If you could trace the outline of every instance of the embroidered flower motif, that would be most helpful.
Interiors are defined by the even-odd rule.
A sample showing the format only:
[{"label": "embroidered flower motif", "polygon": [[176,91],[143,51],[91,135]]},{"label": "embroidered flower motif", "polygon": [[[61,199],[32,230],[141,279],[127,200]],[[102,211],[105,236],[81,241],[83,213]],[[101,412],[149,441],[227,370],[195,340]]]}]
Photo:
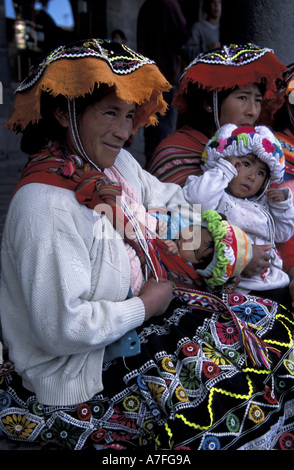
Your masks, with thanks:
[{"label": "embroidered flower motif", "polygon": [[100,402],[96,402],[94,403],[89,405],[92,413],[93,417],[97,419],[101,419],[105,412],[105,408],[103,404]]},{"label": "embroidered flower motif", "polygon": [[203,365],[203,371],[206,377],[208,378],[212,378],[217,376],[220,371],[220,369],[217,364],[216,364],[212,362],[205,362]]},{"label": "embroidered flower motif", "polygon": [[49,428],[45,428],[41,431],[40,436],[41,441],[48,442],[55,442],[55,437],[52,432]]},{"label": "embroidered flower motif", "polygon": [[78,428],[74,425],[67,421],[65,421],[57,417],[50,429],[44,430],[43,437],[43,439],[52,442],[56,442],[69,449],[70,450],[74,450],[76,444],[84,430],[83,428]]},{"label": "embroidered flower motif", "polygon": [[149,419],[145,421],[144,422],[142,426],[145,431],[149,433],[152,433],[154,429],[155,421],[154,419]]},{"label": "embroidered flower motif", "polygon": [[20,440],[25,440],[29,438],[35,427],[37,424],[29,420],[27,415],[15,414],[11,414],[13,415],[9,415],[2,419],[3,424],[7,433],[13,437]]},{"label": "embroidered flower motif", "polygon": [[282,393],[286,388],[286,384],[285,380],[282,379],[278,377],[275,380],[275,388],[279,391],[277,392]]},{"label": "embroidered flower motif", "polygon": [[211,345],[215,344],[214,343],[214,340],[212,335],[209,332],[205,331],[201,333],[201,338],[207,343]]},{"label": "embroidered flower motif", "polygon": [[257,300],[258,303],[268,306],[272,306],[274,302],[270,299],[262,298],[258,297]]},{"label": "embroidered flower motif", "polygon": [[107,431],[104,429],[99,429],[91,434],[91,439],[95,442],[99,442],[103,439],[104,439],[107,434]]},{"label": "embroidered flower motif", "polygon": [[264,394],[264,398],[271,404],[275,404],[277,403],[277,399],[276,398],[273,391],[267,386]]},{"label": "embroidered flower motif", "polygon": [[215,349],[208,345],[207,345],[203,347],[203,352],[207,358],[211,359],[214,362],[219,365],[224,365],[227,363],[227,359],[219,352],[215,350]]},{"label": "embroidered flower motif", "polygon": [[141,375],[140,374],[137,378],[137,383],[139,387],[140,388],[146,391],[148,390],[148,387],[146,382],[143,376]]},{"label": "embroidered flower motif", "polygon": [[263,421],[264,419],[264,413],[261,408],[257,405],[252,404],[249,410],[249,418],[255,423],[259,423]]},{"label": "embroidered flower motif", "polygon": [[284,365],[285,367],[293,377],[294,373],[294,362],[287,359],[284,360]]},{"label": "embroidered flower motif", "polygon": [[188,356],[192,356],[196,355],[199,349],[194,343],[188,343],[183,346],[182,350],[184,354],[184,355]]},{"label": "embroidered flower motif", "polygon": [[35,415],[39,416],[43,416],[44,414],[44,405],[36,401],[32,405],[32,411]]},{"label": "embroidered flower motif", "polygon": [[162,366],[165,371],[172,373],[176,373],[176,368],[175,368],[173,363],[170,357],[164,357],[162,361]]},{"label": "embroidered flower motif", "polygon": [[11,403],[11,400],[10,396],[6,393],[4,391],[0,390],[0,410],[3,410],[9,407]]},{"label": "embroidered flower motif", "polygon": [[83,421],[87,421],[91,418],[92,414],[90,408],[87,404],[80,404],[78,407],[77,412],[79,419]]},{"label": "embroidered flower motif", "polygon": [[234,414],[233,413],[229,413],[226,419],[226,424],[230,432],[234,432],[235,433],[239,431],[240,427],[240,421],[238,417]]},{"label": "embroidered flower motif", "polygon": [[200,385],[198,380],[195,375],[195,362],[191,362],[184,365],[183,366],[180,373],[179,377],[181,382],[186,389],[190,390],[194,390],[198,389]]},{"label": "embroidered flower motif", "polygon": [[238,342],[239,337],[237,329],[234,325],[231,325],[216,323],[216,330],[221,342],[228,345],[231,345],[237,342]]},{"label": "embroidered flower motif", "polygon": [[140,401],[136,396],[132,395],[130,395],[123,400],[123,404],[126,410],[131,412],[134,411],[138,410],[140,406]]},{"label": "embroidered flower motif", "polygon": [[294,450],[294,435],[290,433],[285,433],[280,437],[279,442],[280,446],[282,450]]},{"label": "embroidered flower motif", "polygon": [[112,415],[109,419],[109,422],[112,422],[120,424],[120,425],[128,427],[132,429],[136,429],[136,425],[135,420],[130,418],[123,413],[118,407],[114,406]]},{"label": "embroidered flower motif", "polygon": [[232,349],[226,349],[224,352],[226,356],[232,363],[237,363],[240,358],[241,354],[239,352]]},{"label": "embroidered flower motif", "polygon": [[71,264],[73,271],[78,272],[84,272],[84,267],[83,262],[79,259],[74,258],[73,260],[72,258]]},{"label": "embroidered flower motif", "polygon": [[233,294],[229,294],[229,302],[231,305],[242,304],[244,302],[245,298],[243,295],[234,293]]},{"label": "embroidered flower motif", "polygon": [[148,384],[147,384],[153,398],[160,404],[163,391],[165,390],[165,387],[154,383],[148,382]]},{"label": "embroidered flower motif", "polygon": [[220,443],[218,439],[214,436],[209,436],[208,438],[207,436],[203,442],[202,447],[203,450],[219,450],[220,448]]},{"label": "embroidered flower motif", "polygon": [[176,397],[177,397],[179,401],[189,401],[189,400],[188,396],[186,392],[182,386],[178,386],[175,391]]},{"label": "embroidered flower motif", "polygon": [[156,421],[160,420],[161,416],[161,412],[157,404],[153,403],[149,404],[149,405],[152,415]]},{"label": "embroidered flower motif", "polygon": [[266,314],[262,307],[258,305],[255,303],[246,303],[241,306],[233,306],[231,307],[234,313],[236,313],[239,318],[240,318],[247,323],[251,323],[254,324],[260,321]]}]

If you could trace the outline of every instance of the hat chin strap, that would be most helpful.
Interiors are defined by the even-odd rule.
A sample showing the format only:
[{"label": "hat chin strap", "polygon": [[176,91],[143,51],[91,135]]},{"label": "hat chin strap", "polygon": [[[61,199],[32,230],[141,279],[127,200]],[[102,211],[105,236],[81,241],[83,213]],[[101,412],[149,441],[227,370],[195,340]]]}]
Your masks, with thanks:
[{"label": "hat chin strap", "polygon": [[71,129],[76,146],[77,149],[80,155],[81,156],[92,165],[97,169],[95,170],[101,171],[101,169],[90,159],[85,151],[80,138],[77,125],[76,114],[75,102],[75,98],[71,99],[73,100],[68,99],[68,108],[70,121]]},{"label": "hat chin strap", "polygon": [[218,110],[218,93],[216,89],[214,89],[213,92],[213,104],[214,120],[217,130],[220,129],[219,117]]}]

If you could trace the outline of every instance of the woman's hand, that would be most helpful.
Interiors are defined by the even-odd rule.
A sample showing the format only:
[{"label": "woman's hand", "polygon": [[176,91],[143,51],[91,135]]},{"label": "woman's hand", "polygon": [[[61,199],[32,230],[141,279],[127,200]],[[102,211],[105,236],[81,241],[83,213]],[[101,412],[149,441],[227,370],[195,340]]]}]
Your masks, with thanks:
[{"label": "woman's hand", "polygon": [[163,314],[166,310],[171,302],[172,298],[173,283],[170,281],[165,279],[161,279],[157,282],[153,277],[146,282],[142,288],[140,293],[139,298],[143,301],[145,309],[145,320],[147,320],[153,316],[158,316]]},{"label": "woman's hand", "polygon": [[263,273],[270,265],[270,255],[268,252],[272,247],[272,245],[252,245],[252,258],[245,268],[242,272],[242,276],[246,277],[250,277],[254,275]]}]

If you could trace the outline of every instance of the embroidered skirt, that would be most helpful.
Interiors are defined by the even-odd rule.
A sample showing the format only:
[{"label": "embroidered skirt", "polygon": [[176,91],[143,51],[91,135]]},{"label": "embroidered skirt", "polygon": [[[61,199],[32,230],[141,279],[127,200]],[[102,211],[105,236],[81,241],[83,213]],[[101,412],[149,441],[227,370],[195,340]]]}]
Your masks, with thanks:
[{"label": "embroidered skirt", "polygon": [[[7,361],[3,364],[0,374],[0,435],[24,442],[39,442],[44,445],[78,450],[93,446],[97,448],[141,450],[224,449],[294,449],[294,362],[293,341],[294,319],[293,314],[274,302],[250,296],[227,294],[223,301],[210,294],[182,291],[182,300],[175,299],[164,316],[151,319],[138,330],[141,346],[141,353],[132,358],[120,358],[104,364],[103,376],[104,390],[85,403],[66,407],[45,406],[37,401],[35,395],[23,389],[20,379],[13,370],[13,364]],[[242,339],[230,312],[247,322],[266,345],[270,362],[270,369],[258,368],[251,363],[242,343]]]}]

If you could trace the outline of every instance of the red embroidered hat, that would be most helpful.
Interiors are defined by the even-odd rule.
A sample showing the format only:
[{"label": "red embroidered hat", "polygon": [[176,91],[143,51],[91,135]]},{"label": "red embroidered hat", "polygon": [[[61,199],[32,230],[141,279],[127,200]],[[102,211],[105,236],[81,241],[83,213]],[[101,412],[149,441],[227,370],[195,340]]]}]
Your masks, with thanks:
[{"label": "red embroidered hat", "polygon": [[181,77],[179,87],[173,103],[179,110],[184,111],[186,107],[185,97],[189,83],[194,83],[200,88],[206,89],[208,91],[217,91],[236,88],[237,87],[242,88],[254,83],[263,83],[266,88],[265,98],[274,98],[276,91],[276,87],[275,80],[280,76],[286,67],[276,58],[272,49],[262,47],[249,43],[244,45],[238,45],[234,44],[226,45],[221,48],[199,54],[187,67]]}]

